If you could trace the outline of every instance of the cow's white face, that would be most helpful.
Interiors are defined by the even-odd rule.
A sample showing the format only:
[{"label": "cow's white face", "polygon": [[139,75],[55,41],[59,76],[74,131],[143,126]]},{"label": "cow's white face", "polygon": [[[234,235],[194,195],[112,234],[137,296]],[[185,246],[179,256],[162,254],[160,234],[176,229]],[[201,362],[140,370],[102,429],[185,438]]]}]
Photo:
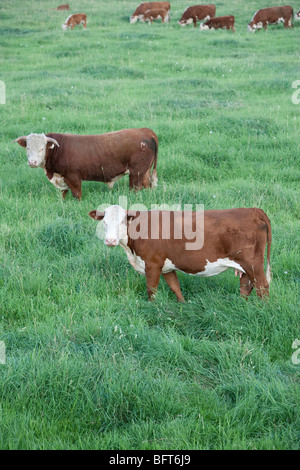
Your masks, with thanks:
[{"label": "cow's white face", "polygon": [[131,16],[130,19],[130,24],[133,24],[137,22],[138,18],[138,16]]},{"label": "cow's white face", "polygon": [[67,30],[68,29],[68,25],[66,24],[62,24],[62,30]]},{"label": "cow's white face", "polygon": [[300,20],[300,9],[295,15],[294,19],[295,17],[295,20]]},{"label": "cow's white face", "polygon": [[115,206],[111,206],[104,211],[105,215],[103,219],[105,230],[105,244],[112,247],[120,244],[118,243],[126,244],[128,239],[127,232],[127,214],[125,210],[121,207],[117,205],[113,205]]},{"label": "cow's white face", "polygon": [[18,138],[14,141],[26,149],[28,161],[28,165],[34,168],[40,167],[44,167],[45,163],[47,147],[51,149],[55,146],[59,147],[58,143],[55,139],[48,137],[44,134],[36,134],[32,133],[27,136],[23,136]]},{"label": "cow's white face", "polygon": [[121,207],[117,205],[109,206],[104,212],[91,211],[89,215],[96,220],[102,220],[103,222],[105,234],[104,238],[104,242],[107,246],[112,247],[119,245],[127,245],[128,240],[127,229],[127,220],[128,216],[127,212]]},{"label": "cow's white face", "polygon": [[32,167],[39,167],[44,166],[46,153],[47,141],[45,134],[30,134],[27,138],[27,142],[26,149],[28,161],[28,165]]},{"label": "cow's white face", "polygon": [[204,25],[203,23],[201,24],[200,25],[200,30],[209,30],[209,26],[208,25]]},{"label": "cow's white face", "polygon": [[256,26],[257,25],[253,25],[253,26],[252,28],[251,24],[248,24],[247,26],[248,32],[255,32]]}]

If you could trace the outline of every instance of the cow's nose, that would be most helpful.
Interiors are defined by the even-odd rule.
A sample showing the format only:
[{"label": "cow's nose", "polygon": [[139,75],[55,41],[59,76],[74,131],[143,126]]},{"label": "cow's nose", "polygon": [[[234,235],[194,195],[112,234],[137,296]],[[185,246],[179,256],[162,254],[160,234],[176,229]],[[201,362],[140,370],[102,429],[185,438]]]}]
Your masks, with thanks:
[{"label": "cow's nose", "polygon": [[34,166],[32,167],[37,166],[37,161],[32,160],[31,159],[28,163],[29,166]]},{"label": "cow's nose", "polygon": [[115,239],[106,239],[105,242],[106,245],[109,246],[116,246],[117,244],[117,240]]}]

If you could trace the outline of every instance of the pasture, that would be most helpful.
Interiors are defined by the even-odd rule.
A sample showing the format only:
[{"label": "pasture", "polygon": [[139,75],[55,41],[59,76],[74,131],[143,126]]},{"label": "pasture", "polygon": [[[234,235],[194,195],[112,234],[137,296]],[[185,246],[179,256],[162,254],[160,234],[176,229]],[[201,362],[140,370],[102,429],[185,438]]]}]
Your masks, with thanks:
[{"label": "pasture", "polygon": [[[256,9],[271,5],[266,0],[245,2],[238,0],[216,2],[217,15],[235,14],[237,31],[200,31],[198,27],[180,27],[177,23],[189,0],[171,0],[171,23],[129,24],[129,17],[139,2],[132,0],[70,0],[71,12],[51,11],[60,3],[53,0],[17,0],[0,4],[1,76],[6,86],[6,105],[0,105],[1,121],[0,142],[0,339],[6,346],[6,364],[0,364],[0,449],[299,449],[299,364],[292,361],[293,343],[299,336],[299,134],[300,104],[292,103],[292,83],[299,78],[299,55],[300,22],[288,31],[280,25],[250,35],[246,27]],[[148,303],[145,280],[132,269],[122,248],[108,249],[96,236],[96,223],[88,217],[89,211],[104,203],[118,204],[120,195],[128,197],[128,204],[181,204],[204,204],[205,209],[260,206],[268,215],[272,225],[271,269],[273,274],[269,301],[263,303],[253,292],[248,301],[239,297],[239,283],[232,270],[206,280],[179,273],[179,279],[186,304],[178,304],[162,277],[155,302]],[[82,182],[83,194],[80,203],[69,193],[63,202],[60,192],[48,181],[42,169],[29,168],[25,150],[11,142],[20,135],[45,132],[95,134],[133,127],[151,127],[159,138],[157,189],[129,192],[127,175],[110,190],[104,183]],[[88,26],[62,32],[61,25],[70,13],[86,12]],[[295,12],[300,5],[293,2]]]}]

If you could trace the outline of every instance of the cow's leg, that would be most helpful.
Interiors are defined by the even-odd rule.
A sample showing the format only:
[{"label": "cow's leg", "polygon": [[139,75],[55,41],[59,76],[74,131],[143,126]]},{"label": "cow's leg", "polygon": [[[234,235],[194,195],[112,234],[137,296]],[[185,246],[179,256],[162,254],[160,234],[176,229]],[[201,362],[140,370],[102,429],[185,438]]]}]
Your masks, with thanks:
[{"label": "cow's leg", "polygon": [[65,182],[68,186],[71,191],[73,196],[76,198],[81,199],[82,192],[81,189],[81,181],[79,177],[74,175],[69,177],[64,177]]},{"label": "cow's leg", "polygon": [[157,291],[158,285],[159,283],[162,266],[152,263],[145,263],[145,271],[146,277],[147,289],[149,300],[150,301],[154,300],[154,297]]},{"label": "cow's leg", "polygon": [[250,269],[245,269],[248,276],[251,282],[255,289],[257,295],[261,298],[265,298],[269,296],[269,284],[266,278],[264,271],[263,263],[262,262],[260,267],[254,269],[253,265]]},{"label": "cow's leg", "polygon": [[284,27],[287,28],[291,28],[292,24],[291,23],[291,19],[286,18],[284,22]]},{"label": "cow's leg", "polygon": [[251,281],[246,273],[243,273],[241,277],[240,278],[240,292],[241,296],[247,298],[250,294],[253,288],[253,285]]},{"label": "cow's leg", "polygon": [[177,298],[178,302],[184,302],[185,300],[181,292],[179,281],[177,275],[175,271],[172,271],[172,272],[164,274],[163,275],[167,283],[170,288],[175,294]]},{"label": "cow's leg", "polygon": [[129,183],[130,189],[140,190],[143,186],[142,182],[143,180],[143,176],[142,176],[139,171],[138,173],[130,173],[129,179]]},{"label": "cow's leg", "polygon": [[151,186],[151,169],[149,168],[142,178],[142,185],[145,189],[146,188]]},{"label": "cow's leg", "polygon": [[62,190],[62,194],[64,200],[69,190],[68,189],[66,190]]},{"label": "cow's leg", "polygon": [[197,27],[197,21],[196,17],[193,17],[193,21],[194,27]]}]

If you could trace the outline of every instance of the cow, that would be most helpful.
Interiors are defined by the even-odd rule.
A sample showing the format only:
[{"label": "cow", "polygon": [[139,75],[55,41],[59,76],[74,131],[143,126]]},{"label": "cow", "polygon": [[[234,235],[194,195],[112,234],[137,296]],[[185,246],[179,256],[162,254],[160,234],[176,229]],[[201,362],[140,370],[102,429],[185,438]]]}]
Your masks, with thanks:
[{"label": "cow", "polygon": [[[256,208],[239,208],[223,210],[191,211],[128,211],[117,205],[106,208],[104,212],[95,210],[89,212],[90,217],[98,221],[103,220],[105,232],[105,244],[110,247],[121,246],[126,252],[129,262],[138,273],[145,275],[149,300],[153,300],[162,274],[170,288],[175,294],[179,302],[184,301],[176,273],[178,271],[202,277],[210,277],[221,273],[232,267],[240,279],[240,294],[247,299],[254,287],[258,296],[263,297],[268,296],[271,277],[270,262],[271,236],[271,225],[269,219],[263,210]],[[264,256],[267,243],[267,267],[265,276],[264,269]],[[199,215],[203,217],[202,223],[196,223]]]},{"label": "cow", "polygon": [[[133,14],[130,18],[130,23],[133,24],[137,22],[139,20],[141,21],[146,11],[156,9],[163,9],[168,11],[169,13],[170,7],[170,2],[166,1],[159,1],[157,2],[149,2],[141,3],[136,9]],[[168,22],[170,18],[170,16],[169,15],[168,18]]]},{"label": "cow", "polygon": [[201,24],[200,25],[200,30],[207,30],[212,29],[210,30],[223,29],[231,30],[235,33],[235,29],[234,25],[235,21],[235,17],[232,15],[228,15],[226,16],[216,17],[212,18],[205,22]]},{"label": "cow", "polygon": [[295,20],[300,20],[300,9],[295,15],[294,19],[295,17]]},{"label": "cow", "polygon": [[167,10],[163,9],[155,9],[151,10],[147,10],[142,17],[140,21],[143,22],[147,22],[150,24],[152,24],[153,20],[162,20],[163,24],[164,23],[169,21],[169,13]]},{"label": "cow", "polygon": [[84,29],[86,29],[87,25],[87,15],[84,13],[80,13],[78,14],[73,14],[68,17],[62,27],[63,30],[67,30],[70,26],[71,30],[73,30],[73,28],[77,25],[83,24]]},{"label": "cow", "polygon": [[212,5],[197,5],[188,7],[184,12],[181,18],[178,22],[181,26],[183,26],[188,25],[193,23],[195,28],[197,25],[197,21],[203,20],[207,20],[214,17],[215,15],[216,9],[215,5],[211,4]]},{"label": "cow", "polygon": [[[157,174],[156,170],[158,147],[158,140],[156,135],[151,129],[144,128],[140,129],[126,129],[99,135],[81,135],[52,133],[44,134],[31,134],[19,137],[13,141],[26,148],[29,166],[33,168],[42,167],[48,179],[55,187],[61,190],[64,198],[70,189],[74,197],[81,199],[82,192],[81,187],[82,181],[98,181],[107,183],[109,188],[112,188],[115,182],[125,175],[129,174],[129,185],[131,189],[140,189],[144,187],[153,187],[157,185]],[[151,168],[153,164],[153,170],[151,176]]]},{"label": "cow", "polygon": [[271,7],[259,10],[255,13],[251,21],[248,25],[248,32],[254,32],[262,28],[266,30],[269,24],[278,24],[283,22],[285,28],[291,28],[292,24],[293,12],[293,8],[290,6],[281,6],[279,7]]},{"label": "cow", "polygon": [[64,5],[60,5],[55,9],[53,10],[70,10],[69,4],[62,4]]}]

